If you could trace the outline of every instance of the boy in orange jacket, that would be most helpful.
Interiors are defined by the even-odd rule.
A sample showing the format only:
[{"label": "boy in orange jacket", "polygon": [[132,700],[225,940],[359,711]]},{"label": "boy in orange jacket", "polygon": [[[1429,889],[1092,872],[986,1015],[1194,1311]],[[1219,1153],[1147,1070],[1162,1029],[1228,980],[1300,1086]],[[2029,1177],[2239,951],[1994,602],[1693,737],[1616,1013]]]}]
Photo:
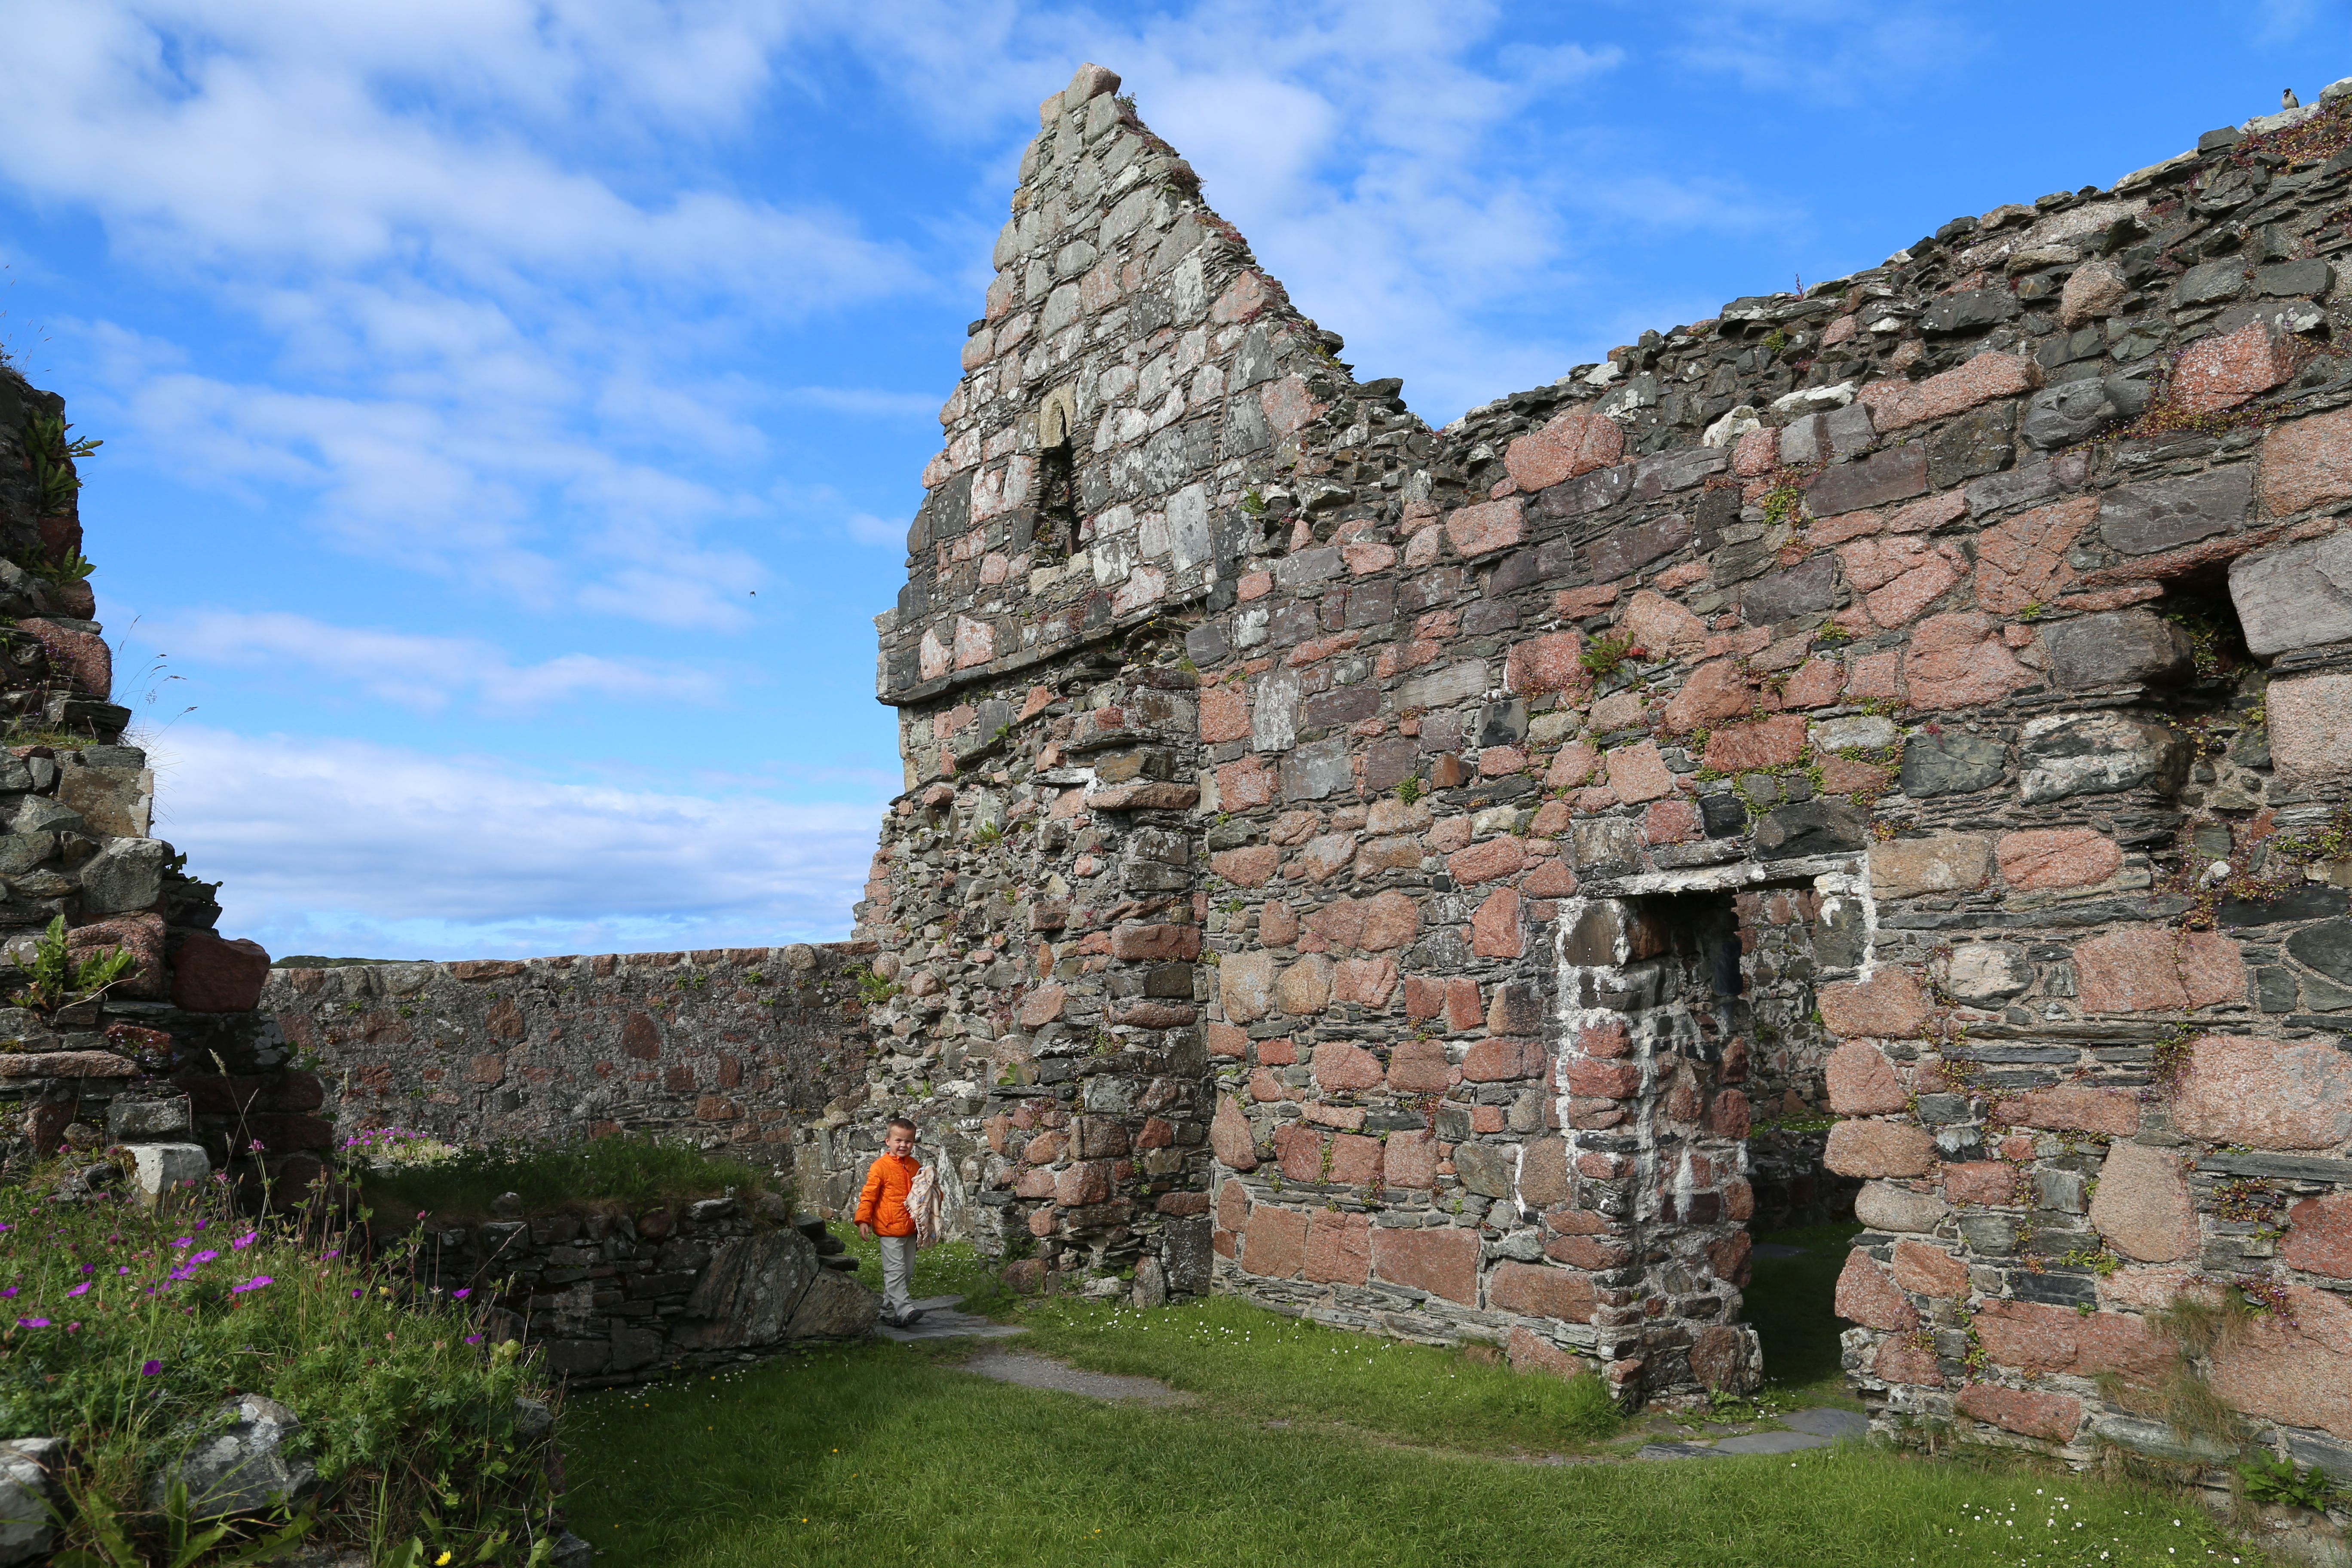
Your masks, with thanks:
[{"label": "boy in orange jacket", "polygon": [[883,1319],[894,1327],[911,1327],[923,1314],[909,1304],[908,1281],[917,1247],[916,1224],[907,1201],[921,1165],[912,1153],[917,1129],[910,1121],[897,1117],[887,1125],[884,1151],[869,1167],[855,1217],[861,1234],[880,1238],[884,1281]]}]

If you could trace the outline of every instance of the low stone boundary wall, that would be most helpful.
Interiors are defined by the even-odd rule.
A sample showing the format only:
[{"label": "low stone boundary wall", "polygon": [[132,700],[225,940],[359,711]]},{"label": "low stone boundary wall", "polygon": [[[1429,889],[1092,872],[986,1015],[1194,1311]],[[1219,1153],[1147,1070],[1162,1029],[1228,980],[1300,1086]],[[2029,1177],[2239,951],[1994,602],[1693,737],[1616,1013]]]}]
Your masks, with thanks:
[{"label": "low stone boundary wall", "polygon": [[415,1260],[415,1276],[429,1289],[488,1293],[508,1315],[505,1335],[546,1346],[550,1369],[577,1388],[647,1382],[675,1371],[754,1360],[800,1342],[862,1338],[874,1329],[879,1297],[834,1264],[843,1248],[816,1218],[784,1224],[746,1212],[733,1198],[694,1203],[679,1215],[566,1215],[431,1227]]},{"label": "low stone boundary wall", "polygon": [[793,1129],[828,1106],[863,1105],[869,1036],[861,985],[872,944],[838,944],[509,960],[366,964],[273,971],[260,1004],[329,1085],[334,1121],[345,1137],[366,1126],[400,1125],[462,1144],[557,1142],[631,1129],[688,1136],[704,1144],[775,1144],[774,1162],[788,1164]]}]

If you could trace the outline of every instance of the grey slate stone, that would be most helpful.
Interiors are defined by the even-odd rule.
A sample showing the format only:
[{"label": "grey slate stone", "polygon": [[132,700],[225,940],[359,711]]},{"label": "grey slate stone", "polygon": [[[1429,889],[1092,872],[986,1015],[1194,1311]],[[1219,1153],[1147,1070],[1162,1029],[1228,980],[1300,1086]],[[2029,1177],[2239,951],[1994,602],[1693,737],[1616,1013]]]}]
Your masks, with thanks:
[{"label": "grey slate stone", "polygon": [[2330,290],[2333,279],[2331,265],[2324,259],[2312,258],[2258,268],[2254,280],[2257,290],[2264,296],[2322,298]]},{"label": "grey slate stone", "polygon": [[1833,465],[1813,481],[1806,495],[1807,505],[1817,518],[1830,517],[1921,494],[1928,488],[1928,452],[1926,447],[1916,444],[1894,447],[1854,462]]},{"label": "grey slate stone", "polygon": [[2084,794],[2113,793],[2146,785],[2171,794],[2184,780],[2191,749],[2182,734],[2166,726],[2110,714],[2053,715],[2031,721],[2020,734],[2024,772],[2021,781],[2021,798],[2029,805]]},{"label": "grey slate stone", "polygon": [[1788,570],[1772,573],[1749,583],[1741,592],[1741,614],[1753,625],[1770,626],[1798,615],[1827,610],[1835,604],[1837,586],[1837,557],[1825,552]]},{"label": "grey slate stone", "polygon": [[2352,984],[2352,921],[2335,920],[2302,929],[2288,936],[2285,945],[2288,954],[2302,964],[2339,982]]},{"label": "grey slate stone", "polygon": [[2137,607],[2051,624],[2042,633],[2057,684],[2073,690],[2135,683],[2178,684],[2194,677],[2193,647],[2181,627],[2145,608]]},{"label": "grey slate stone", "polygon": [[87,826],[79,814],[46,797],[31,796],[22,802],[10,823],[11,832],[17,834],[36,834],[84,831]]},{"label": "grey slate stone", "polygon": [[799,1302],[821,1270],[815,1248],[797,1228],[785,1227],[726,1240],[716,1250],[672,1328],[678,1343],[691,1349],[740,1348],[780,1342]]},{"label": "grey slate stone", "polygon": [[1862,848],[1867,839],[1867,822],[1863,813],[1852,805],[1836,802],[1808,802],[1778,807],[1766,815],[1756,829],[1755,840],[1759,853],[1769,858],[1792,858],[1852,852]]},{"label": "grey slate stone", "polygon": [[880,1312],[881,1298],[877,1293],[844,1274],[824,1268],[811,1281],[795,1308],[783,1333],[792,1340],[862,1338],[872,1331]]},{"label": "grey slate stone", "polygon": [[1970,793],[1997,785],[2003,776],[2006,749],[1996,740],[1956,731],[1939,736],[1916,734],[1906,743],[1901,769],[1901,784],[1904,794],[1916,797]]},{"label": "grey slate stone", "polygon": [[162,893],[162,880],[169,847],[156,839],[126,838],[110,840],[83,865],[79,874],[85,913],[106,914],[146,909],[153,905]]},{"label": "grey slate stone", "polygon": [[150,1486],[150,1507],[162,1508],[174,1481],[185,1483],[190,1518],[202,1519],[261,1511],[277,1500],[299,1504],[318,1486],[318,1473],[309,1460],[292,1457],[285,1450],[302,1425],[290,1408],[262,1395],[247,1394],[218,1405],[206,1429],[182,1457],[160,1469]]},{"label": "grey slate stone", "polygon": [[159,1137],[185,1132],[190,1126],[190,1107],[187,1099],[154,1100],[118,1099],[108,1106],[108,1127],[110,1139],[119,1142],[133,1139]]},{"label": "grey slate stone", "polygon": [[1557,484],[1539,492],[1538,510],[1545,517],[1560,518],[1583,515],[1607,508],[1630,495],[1635,473],[1634,464],[1622,464],[1612,468],[1596,470]]},{"label": "grey slate stone", "polygon": [[1975,409],[1940,429],[1928,442],[1928,485],[1938,490],[1955,486],[1971,478],[2006,468],[2015,450],[2011,439],[2018,407],[2014,400],[2005,400]]},{"label": "grey slate stone", "polygon": [[2233,562],[2229,572],[2230,590],[2249,649],[2261,656],[2352,638],[2352,535],[2340,533]]},{"label": "grey slate stone", "polygon": [[2234,257],[2194,266],[2182,274],[2173,291],[2174,308],[2187,308],[2221,302],[2236,297],[2245,289],[2247,266]]},{"label": "grey slate stone", "polygon": [[2254,900],[2225,899],[2219,910],[2219,923],[2225,928],[2239,929],[2329,918],[2352,911],[2352,895],[2339,889],[2315,884],[2303,884],[2274,898]]},{"label": "grey slate stone", "polygon": [[1201,1215],[1173,1217],[1163,1227],[1163,1262],[1169,1290],[1176,1293],[1199,1295],[1208,1290],[1213,1259],[1211,1215]]},{"label": "grey slate stone", "polygon": [[2109,391],[2109,379],[2092,378],[2070,382],[2041,392],[2029,399],[2020,433],[2030,446],[2047,450],[2067,446],[2091,436],[2120,417],[2123,410]]},{"label": "grey slate stone", "polygon": [[1745,827],[1748,817],[1746,807],[1736,795],[1727,792],[1702,796],[1699,805],[1704,831],[1708,838],[1720,838],[1736,835]]},{"label": "grey slate stone", "polygon": [[2290,1453],[2296,1461],[2321,1469],[2340,1485],[2352,1485],[2352,1446],[2317,1433],[2288,1429],[2285,1434]]},{"label": "grey slate stone", "polygon": [[1876,438],[1868,406],[1856,402],[1829,413],[1811,415],[1796,420],[1782,429],[1780,443],[1781,462],[1794,466],[1808,466],[1826,460],[1842,460],[1865,451]]},{"label": "grey slate stone", "polygon": [[1345,733],[1299,746],[1284,756],[1278,769],[1285,799],[1295,801],[1322,799],[1345,789],[1352,793],[1354,777]]},{"label": "grey slate stone", "polygon": [[0,834],[0,874],[21,875],[31,871],[57,853],[57,836],[52,832]]},{"label": "grey slate stone", "polygon": [[1517,1149],[1512,1145],[1465,1143],[1455,1147],[1454,1165],[1464,1186],[1472,1192],[1497,1199],[1509,1197],[1517,1163]]},{"label": "grey slate stone", "polygon": [[2079,450],[2061,453],[2050,458],[2024,463],[2020,468],[1985,477],[1968,486],[1965,492],[1971,513],[1979,519],[2000,510],[2081,488],[2090,476],[2091,467],[2087,453]]},{"label": "grey slate stone", "polygon": [[1698,484],[1709,475],[1722,471],[1728,466],[1730,454],[1722,448],[1697,447],[1660,452],[1643,457],[1635,463],[1633,492],[1638,499],[1650,500]]},{"label": "grey slate stone", "polygon": [[1592,583],[1606,584],[1625,578],[1643,567],[1684,547],[1693,539],[1693,531],[1687,519],[1678,512],[1654,521],[1617,531],[1590,547],[1589,557]]},{"label": "grey slate stone", "polygon": [[2242,464],[2229,468],[2186,478],[2118,488],[2104,497],[2098,516],[2100,533],[2111,546],[2130,554],[2153,554],[2229,531],[2245,519],[2251,504],[2252,465]]},{"label": "grey slate stone", "polygon": [[57,1530],[49,1521],[49,1506],[62,1502],[60,1489],[53,1471],[64,1460],[59,1438],[29,1436],[0,1442],[0,1564],[13,1565],[47,1558],[57,1543]]},{"label": "grey slate stone", "polygon": [[2020,315],[2022,306],[2007,288],[1970,291],[1941,297],[1919,319],[1920,331],[1929,335],[1945,335],[1981,330]]}]

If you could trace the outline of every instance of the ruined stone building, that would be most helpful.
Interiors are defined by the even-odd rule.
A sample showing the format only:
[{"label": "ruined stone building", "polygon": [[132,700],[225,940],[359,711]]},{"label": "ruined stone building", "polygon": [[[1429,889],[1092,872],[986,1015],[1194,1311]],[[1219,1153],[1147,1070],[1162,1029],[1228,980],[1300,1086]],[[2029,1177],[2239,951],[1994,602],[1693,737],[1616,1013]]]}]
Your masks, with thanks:
[{"label": "ruined stone building", "polygon": [[975,1234],[1049,1268],[1237,1291],[1374,1331],[1503,1342],[1522,1364],[1592,1363],[1625,1395],[1748,1384],[1757,1367],[1738,1304],[1757,1216],[1820,1214],[1855,1183],[1865,1233],[1841,1288],[1855,1374],[1896,1415],[1969,1419],[2058,1445],[2130,1429],[2090,1380],[2158,1354],[2145,1321],[2195,1272],[2259,1277],[2284,1306],[2215,1377],[2242,1409],[2311,1433],[2352,1438],[2351,1163],[2352,894],[2344,792],[2352,754],[2352,390],[2331,261],[2352,247],[2352,99],[2255,123],[2126,179],[1958,220],[1854,277],[1732,303],[1433,431],[1297,306],[1099,68],[1044,103],[908,541],[908,583],[880,626],[879,696],[898,710],[908,791],[886,824],[859,928],[898,992],[877,1010],[872,1081],[891,1105],[963,1121]]},{"label": "ruined stone building", "polygon": [[2226,1289],[2267,1309],[2197,1371],[2278,1444],[2352,1476],[2352,370],[2337,272],[2352,245],[2352,83],[2120,179],[1959,218],[1853,277],[1732,302],[1433,430],[1294,302],[1102,68],[1044,101],[908,541],[908,583],[879,626],[878,697],[898,712],[906,773],[846,947],[285,975],[269,1004],[344,1076],[347,1119],[411,1103],[473,1132],[661,1124],[789,1148],[809,1198],[839,1205],[890,1113],[920,1119],[971,1236],[1024,1279],[1109,1293],[1229,1291],[1377,1333],[1496,1342],[1528,1370],[1596,1369],[1625,1400],[1754,1384],[1759,1353],[1740,1311],[1752,1230],[1853,1209],[1865,1224],[1839,1289],[1851,1372],[1889,1431],[1929,1425],[2084,1458],[2104,1443],[2195,1459],[2150,1393],[2177,1352],[2156,1315],[2181,1295]]}]

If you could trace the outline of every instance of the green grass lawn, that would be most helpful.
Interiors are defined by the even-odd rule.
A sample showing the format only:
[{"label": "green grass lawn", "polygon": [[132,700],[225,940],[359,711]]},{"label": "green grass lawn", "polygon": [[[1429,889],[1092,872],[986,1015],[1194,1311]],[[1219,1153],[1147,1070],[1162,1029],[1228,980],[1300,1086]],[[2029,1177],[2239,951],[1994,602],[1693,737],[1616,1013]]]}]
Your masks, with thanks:
[{"label": "green grass lawn", "polygon": [[1835,1281],[1845,1262],[1851,1239],[1864,1227],[1848,1221],[1758,1236],[1757,1240],[1804,1248],[1801,1257],[1754,1258],[1752,1281],[1745,1293],[1743,1318],[1756,1327],[1761,1344],[1768,1392],[1796,1407],[1827,1405],[1857,1409],[1842,1371],[1840,1332],[1846,1325],[1832,1314]]},{"label": "green grass lawn", "polygon": [[[1014,1310],[1003,1298],[979,1299],[984,1267],[961,1247],[925,1253],[917,1268],[918,1295],[964,1290],[1034,1331],[988,1347],[1051,1355],[1100,1370],[1158,1376],[1201,1397],[1192,1406],[1137,1408],[989,1382],[957,1369],[970,1346],[866,1344],[770,1363],[736,1375],[573,1398],[562,1415],[574,1527],[601,1548],[600,1568],[764,1568],[771,1564],[1010,1563],[1028,1568],[1130,1564],[1683,1565],[2168,1564],[2203,1560],[2219,1541],[2200,1516],[2155,1492],[2008,1467],[1922,1460],[1853,1447],[1784,1457],[1683,1461],[1530,1463],[1521,1454],[1591,1449],[1617,1425],[1569,1384],[1521,1377],[1451,1352],[1322,1330],[1225,1299],[1141,1312],[1063,1300]],[[2260,1558],[2225,1545],[2219,1561]]]}]

